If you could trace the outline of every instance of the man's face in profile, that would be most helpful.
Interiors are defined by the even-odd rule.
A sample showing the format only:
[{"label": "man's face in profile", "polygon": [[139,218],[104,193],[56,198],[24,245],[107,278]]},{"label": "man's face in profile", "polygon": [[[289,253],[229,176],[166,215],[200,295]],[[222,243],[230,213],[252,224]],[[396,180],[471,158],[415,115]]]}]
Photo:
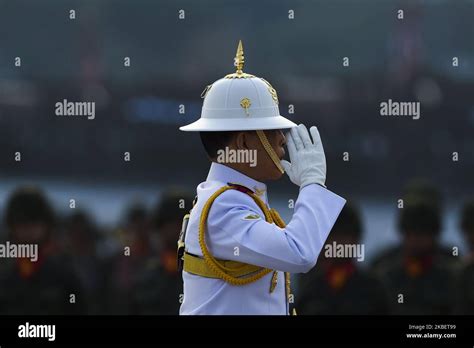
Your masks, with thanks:
[{"label": "man's face in profile", "polygon": [[[263,146],[256,132],[254,131],[246,131],[238,134],[234,140],[244,144],[244,146],[250,150],[256,150],[256,157],[257,161],[255,167],[250,167],[247,163],[248,170],[248,174],[255,179],[259,181],[277,180],[283,175],[273,162]],[[269,142],[279,159],[280,160],[284,158],[285,152],[284,146],[286,145],[286,138],[282,130],[265,130],[264,132]],[[243,136],[243,140],[238,138]]]}]

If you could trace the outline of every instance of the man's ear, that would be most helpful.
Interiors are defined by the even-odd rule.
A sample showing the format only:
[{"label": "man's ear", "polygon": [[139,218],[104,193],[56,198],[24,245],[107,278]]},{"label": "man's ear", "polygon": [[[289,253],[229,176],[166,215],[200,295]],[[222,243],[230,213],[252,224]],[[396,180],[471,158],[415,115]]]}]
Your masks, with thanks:
[{"label": "man's ear", "polygon": [[249,149],[248,142],[248,136],[247,132],[238,132],[235,137],[234,141],[235,141],[236,148],[239,150],[244,149]]}]

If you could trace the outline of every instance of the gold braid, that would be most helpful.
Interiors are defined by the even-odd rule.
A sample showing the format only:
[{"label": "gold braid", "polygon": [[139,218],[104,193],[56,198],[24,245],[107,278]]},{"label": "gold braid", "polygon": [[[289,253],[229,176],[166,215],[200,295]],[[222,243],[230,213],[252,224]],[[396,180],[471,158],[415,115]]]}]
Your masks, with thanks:
[{"label": "gold braid", "polygon": [[[205,204],[201,214],[199,228],[199,243],[203,256],[204,261],[209,268],[221,279],[232,285],[239,286],[250,284],[260,279],[271,272],[273,271],[270,269],[263,268],[251,276],[243,278],[234,277],[228,274],[229,271],[235,271],[241,268],[233,268],[231,269],[224,266],[212,256],[207,247],[205,241],[205,233],[207,220],[211,206],[217,197],[224,192],[231,189],[236,189],[232,186],[224,186],[211,195],[211,196]],[[281,228],[285,228],[285,223],[276,210],[272,209],[268,209],[264,202],[255,194],[250,191],[246,193],[251,196],[256,203],[263,212],[267,222],[274,223]],[[289,275],[288,273],[284,274],[286,279],[287,295],[288,297],[290,293],[289,284]],[[245,264],[241,267],[245,267],[247,265]]]},{"label": "gold braid", "polygon": [[280,160],[273,148],[270,144],[263,130],[257,130],[256,132],[259,138],[262,145],[269,156],[275,165],[282,174],[284,173],[284,170],[280,162]]}]

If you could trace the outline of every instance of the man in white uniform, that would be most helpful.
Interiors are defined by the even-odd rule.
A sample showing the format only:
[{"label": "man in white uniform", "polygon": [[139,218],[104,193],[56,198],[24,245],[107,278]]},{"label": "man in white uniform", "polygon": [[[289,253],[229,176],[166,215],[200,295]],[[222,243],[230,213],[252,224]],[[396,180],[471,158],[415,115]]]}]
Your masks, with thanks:
[{"label": "man in white uniform", "polygon": [[[317,128],[312,126],[309,133],[304,125],[297,125],[279,114],[278,99],[275,89],[265,80],[243,72],[244,61],[242,45],[240,41],[235,60],[236,72],[228,75],[207,87],[203,93],[204,102],[200,119],[189,125],[179,128],[184,131],[198,131],[212,163],[207,179],[197,187],[197,202],[185,220],[178,245],[178,256],[183,265],[184,297],[180,310],[181,315],[206,314],[221,315],[225,314],[288,315],[291,298],[289,273],[305,273],[315,266],[319,254],[332,227],[345,203],[344,199],[325,188],[326,162],[323,148]],[[269,208],[265,181],[279,179],[285,171],[292,182],[300,187],[292,219],[286,226],[275,210]],[[253,157],[249,154],[256,154],[256,162],[235,161],[240,157],[248,159]],[[290,162],[282,160],[285,153],[283,145],[288,147]],[[223,158],[222,153],[238,155]],[[290,129],[285,138],[283,129]]]}]

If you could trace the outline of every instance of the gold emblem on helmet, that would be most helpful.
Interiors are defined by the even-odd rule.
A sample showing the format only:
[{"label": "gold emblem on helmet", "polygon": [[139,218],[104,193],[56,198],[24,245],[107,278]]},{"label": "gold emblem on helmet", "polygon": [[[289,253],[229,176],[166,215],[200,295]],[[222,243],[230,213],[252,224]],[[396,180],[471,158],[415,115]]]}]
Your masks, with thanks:
[{"label": "gold emblem on helmet", "polygon": [[240,106],[245,109],[245,111],[248,117],[249,115],[250,117],[248,110],[248,109],[251,105],[251,102],[249,98],[243,98],[240,103]]}]

